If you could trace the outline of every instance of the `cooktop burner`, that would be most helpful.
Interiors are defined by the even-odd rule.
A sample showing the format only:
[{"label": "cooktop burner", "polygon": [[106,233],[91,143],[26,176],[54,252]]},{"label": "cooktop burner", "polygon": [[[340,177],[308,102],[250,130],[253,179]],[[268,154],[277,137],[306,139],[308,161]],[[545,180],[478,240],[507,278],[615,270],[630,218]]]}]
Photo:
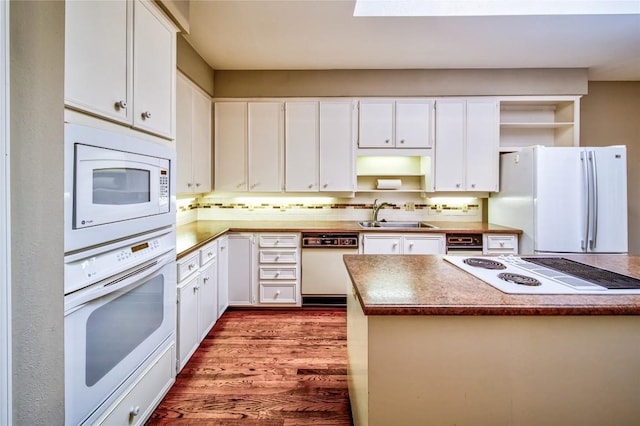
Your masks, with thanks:
[{"label": "cooktop burner", "polygon": [[506,267],[503,263],[493,260],[485,258],[466,258],[462,261],[466,264],[474,267],[478,267],[486,269],[495,270],[499,270],[506,269]]},{"label": "cooktop burner", "polygon": [[542,284],[539,280],[532,277],[514,273],[500,273],[496,276],[501,279],[510,283],[521,285],[530,286],[539,286]]}]

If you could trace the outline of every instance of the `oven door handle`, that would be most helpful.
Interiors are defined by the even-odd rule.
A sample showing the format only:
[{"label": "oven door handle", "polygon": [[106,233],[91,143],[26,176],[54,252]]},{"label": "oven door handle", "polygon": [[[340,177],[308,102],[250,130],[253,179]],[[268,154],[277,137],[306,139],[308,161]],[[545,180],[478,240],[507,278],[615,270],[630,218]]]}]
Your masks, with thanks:
[{"label": "oven door handle", "polygon": [[136,267],[115,276],[110,277],[84,289],[78,291],[65,296],[65,316],[80,308],[85,304],[108,294],[131,287],[135,287],[144,280],[153,275],[166,266],[175,261],[175,251],[172,250],[167,253]]}]

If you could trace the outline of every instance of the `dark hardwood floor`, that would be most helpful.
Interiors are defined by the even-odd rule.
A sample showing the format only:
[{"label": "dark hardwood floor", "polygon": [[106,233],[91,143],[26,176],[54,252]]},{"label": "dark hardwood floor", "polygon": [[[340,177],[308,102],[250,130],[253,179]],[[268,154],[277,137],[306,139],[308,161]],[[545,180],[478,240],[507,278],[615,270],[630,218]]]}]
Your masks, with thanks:
[{"label": "dark hardwood floor", "polygon": [[249,425],[270,426],[309,425],[352,425],[347,385],[346,310],[337,308],[319,309],[312,308],[292,310],[229,310],[221,317],[177,378],[175,384],[148,421],[148,425]]}]

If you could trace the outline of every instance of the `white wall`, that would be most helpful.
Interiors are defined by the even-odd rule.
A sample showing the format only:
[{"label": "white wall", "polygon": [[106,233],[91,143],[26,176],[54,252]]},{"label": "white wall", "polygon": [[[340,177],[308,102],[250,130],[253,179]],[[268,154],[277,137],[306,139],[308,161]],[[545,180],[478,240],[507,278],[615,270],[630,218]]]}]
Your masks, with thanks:
[{"label": "white wall", "polygon": [[8,26],[9,2],[1,2],[0,7],[0,88],[0,140],[0,424],[12,424],[11,411],[11,345],[10,286],[11,280],[9,247],[10,243],[9,200],[9,170],[8,157],[9,153],[8,146],[9,141],[8,118],[8,69],[9,65],[8,44],[9,39]]},{"label": "white wall", "polygon": [[64,1],[11,1],[10,5],[11,69],[10,105],[11,195],[11,234],[13,370],[13,424],[18,425],[64,425],[63,290],[63,158]]}]

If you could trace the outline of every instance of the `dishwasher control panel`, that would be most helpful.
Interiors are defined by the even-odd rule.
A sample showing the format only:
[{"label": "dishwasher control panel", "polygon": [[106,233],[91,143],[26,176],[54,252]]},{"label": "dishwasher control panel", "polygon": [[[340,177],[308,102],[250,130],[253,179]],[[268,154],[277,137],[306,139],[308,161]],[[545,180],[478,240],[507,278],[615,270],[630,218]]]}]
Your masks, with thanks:
[{"label": "dishwasher control panel", "polygon": [[332,232],[322,233],[312,233],[302,233],[302,248],[342,248],[346,247],[353,248],[358,248],[358,233],[336,233]]}]

